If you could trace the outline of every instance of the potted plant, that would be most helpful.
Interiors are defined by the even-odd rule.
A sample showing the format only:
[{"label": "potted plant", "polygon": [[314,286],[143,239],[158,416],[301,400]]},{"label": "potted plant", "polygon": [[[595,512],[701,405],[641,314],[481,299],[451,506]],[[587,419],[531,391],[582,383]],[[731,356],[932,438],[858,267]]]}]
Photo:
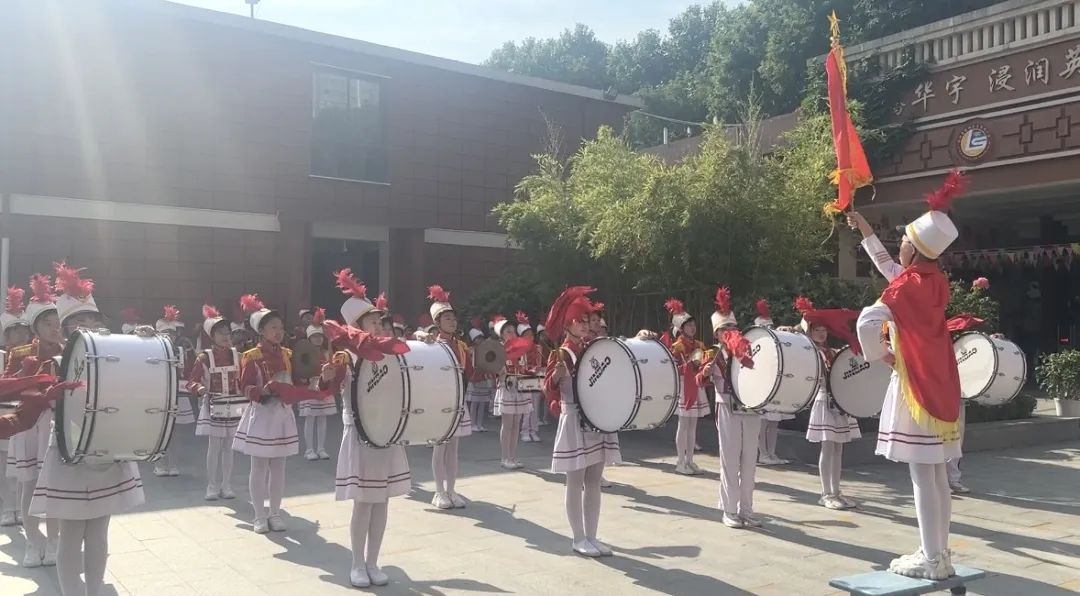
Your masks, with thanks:
[{"label": "potted plant", "polygon": [[1039,365],[1036,369],[1036,377],[1039,387],[1055,400],[1056,409],[1059,416],[1072,417],[1080,417],[1080,350],[1067,350],[1043,356]]}]

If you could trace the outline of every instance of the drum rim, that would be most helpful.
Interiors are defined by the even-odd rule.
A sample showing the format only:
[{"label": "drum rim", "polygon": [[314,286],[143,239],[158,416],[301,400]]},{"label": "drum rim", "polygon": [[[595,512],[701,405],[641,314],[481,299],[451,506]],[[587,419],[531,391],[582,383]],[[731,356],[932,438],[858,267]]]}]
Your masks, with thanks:
[{"label": "drum rim", "polygon": [[[454,415],[450,424],[445,434],[434,443],[438,445],[444,444],[450,440],[460,424],[463,415],[465,388],[463,385],[465,372],[455,353],[446,342],[435,342],[440,347],[451,357],[451,361],[460,373],[454,375],[456,386],[457,384],[457,402]],[[405,418],[406,430],[408,423],[408,417]],[[410,397],[411,395],[411,376],[410,378]],[[410,374],[406,368],[406,375]]]},{"label": "drum rim", "polygon": [[[585,344],[581,357],[575,362],[573,374],[573,391],[575,403],[581,423],[593,431],[604,434],[617,433],[626,427],[636,416],[640,408],[640,400],[642,388],[640,368],[633,353],[629,349],[621,338],[607,336],[595,338]],[[635,383],[635,403],[629,416],[620,424],[619,428],[613,431],[603,430],[597,427],[589,418],[582,407],[577,382],[580,363],[585,356],[589,347],[601,341],[611,341],[620,347],[631,359]]]},{"label": "drum rim", "polygon": [[853,414],[847,411],[835,397],[832,388],[832,381],[831,374],[835,363],[839,358],[841,353],[845,350],[851,350],[854,355],[854,351],[849,344],[837,350],[832,363],[830,363],[828,374],[825,375],[825,382],[827,394],[832,405],[836,407],[839,411],[848,416],[856,419],[863,418],[872,418],[880,416],[881,410],[879,409],[878,413],[870,416],[861,416]]},{"label": "drum rim", "polygon": [[[813,402],[821,386],[823,360],[819,354],[815,354],[816,375],[817,381],[800,408],[794,412],[781,412],[785,414],[794,414],[806,410]],[[760,407],[748,407],[743,405],[744,409],[763,414],[769,412],[765,408],[776,396],[783,383],[782,377],[778,376],[774,383],[773,390],[769,397]],[[780,345],[780,339],[777,330],[764,326],[754,325],[746,328],[746,332],[756,328],[765,330],[776,344]],[[782,350],[777,350],[779,370],[783,368],[784,355]],[[810,343],[813,350],[817,353],[817,348],[808,336],[794,332],[787,332],[805,337]],[[732,382],[733,397],[742,405],[742,402],[734,388],[734,382]],[[731,367],[733,367],[735,360],[733,359]]]},{"label": "drum rim", "polygon": [[[966,331],[961,333],[953,340],[954,344],[963,336],[975,334],[984,336],[991,344],[994,348],[994,373],[991,377],[991,379],[982,390],[973,397],[964,398],[965,401],[976,401],[985,394],[992,384],[998,373],[999,363],[999,358],[997,345],[994,338],[987,334],[977,331]],[[993,405],[1003,405],[1010,402],[1014,399],[1022,392],[1027,380],[1028,374],[1028,363],[1026,358],[1026,354],[1020,346],[1014,342],[1004,338],[1000,339],[1015,346],[1017,351],[1021,357],[1021,361],[1023,365],[1023,370],[1021,380],[1017,388],[1008,398],[1001,402]]]},{"label": "drum rim", "polygon": [[[76,464],[82,462],[85,455],[75,455],[67,450],[67,433],[65,417],[65,405],[69,391],[65,391],[63,397],[55,401],[54,422],[54,429],[59,456],[65,464]],[[84,381],[87,392],[87,399],[83,415],[83,427],[87,427],[87,417],[91,418],[88,430],[80,438],[80,444],[84,443],[83,438],[92,433],[94,414],[85,410],[90,406],[91,401],[96,401],[97,380],[96,375],[96,359],[92,364],[88,359],[84,369],[84,378],[79,380]],[[61,357],[59,376],[60,382],[65,382],[70,380],[67,375],[68,369],[66,365],[72,357],[78,339],[82,339],[87,342],[87,351],[89,355],[92,344],[88,333],[81,329],[76,329],[68,338]],[[79,453],[81,445],[76,445],[74,453]]]},{"label": "drum rim", "polygon": [[[361,443],[377,449],[386,449],[392,447],[404,431],[404,416],[399,417],[397,428],[389,441],[383,446],[372,441],[363,426],[359,412],[358,391],[361,365],[367,361],[357,355],[355,362],[351,365],[353,373],[352,377],[350,401],[352,405],[352,415],[354,427],[357,431],[359,439]],[[399,373],[402,379],[401,411],[408,411],[411,406],[411,398],[408,385],[409,381],[406,371],[406,367],[401,366],[402,355],[395,355],[399,363]]]},{"label": "drum rim", "polygon": [[[654,341],[662,347],[667,355],[669,367],[672,371],[673,376],[676,380],[676,389],[678,386],[678,381],[679,375],[678,368],[675,363],[675,359],[674,355],[664,343],[657,340],[641,340],[644,341]],[[675,413],[682,396],[674,395],[667,413],[663,421],[653,428],[659,428],[667,424]],[[704,356],[704,350],[702,350]]]},{"label": "drum rim", "polygon": [[[153,453],[146,461],[158,461],[166,450],[173,434],[178,409],[178,405],[180,369],[176,366],[168,365],[167,370],[167,376],[164,409],[167,413],[162,431],[159,435],[158,443]],[[158,334],[154,336],[161,345],[167,355],[174,355],[178,362],[182,359],[181,353],[183,348],[173,344],[171,340],[166,336]],[[172,397],[168,392],[172,388]]]}]

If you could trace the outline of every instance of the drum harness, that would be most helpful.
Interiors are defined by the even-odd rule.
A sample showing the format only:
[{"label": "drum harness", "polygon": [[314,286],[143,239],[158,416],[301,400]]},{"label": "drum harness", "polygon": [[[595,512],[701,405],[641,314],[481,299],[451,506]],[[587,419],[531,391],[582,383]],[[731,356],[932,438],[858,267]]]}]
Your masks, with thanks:
[{"label": "drum harness", "polygon": [[[208,358],[210,375],[220,375],[222,396],[231,394],[229,393],[231,386],[229,379],[230,373],[239,371],[239,358],[238,351],[234,348],[230,348],[233,356],[233,364],[225,366],[218,366],[214,358],[213,349],[211,348],[204,351]],[[208,394],[210,388],[208,386]]]}]

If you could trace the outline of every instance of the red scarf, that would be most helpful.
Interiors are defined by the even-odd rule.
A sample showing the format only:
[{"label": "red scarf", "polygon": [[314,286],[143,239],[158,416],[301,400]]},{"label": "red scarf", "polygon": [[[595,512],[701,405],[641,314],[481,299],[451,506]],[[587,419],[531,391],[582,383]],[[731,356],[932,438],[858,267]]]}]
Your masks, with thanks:
[{"label": "red scarf", "polygon": [[898,337],[894,338],[896,368],[901,384],[901,394],[908,406],[913,418],[919,425],[949,441],[957,438],[958,425],[961,403],[959,377],[952,340],[946,326],[945,309],[950,297],[948,281],[935,262],[921,262],[908,267],[894,279],[884,291],[880,301],[891,309]]}]

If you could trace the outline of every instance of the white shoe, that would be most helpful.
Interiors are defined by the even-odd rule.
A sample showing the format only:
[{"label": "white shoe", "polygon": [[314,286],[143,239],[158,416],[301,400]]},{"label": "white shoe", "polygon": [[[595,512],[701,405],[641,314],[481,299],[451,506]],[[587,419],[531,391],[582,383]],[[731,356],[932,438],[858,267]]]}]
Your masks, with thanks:
[{"label": "white shoe", "polygon": [[432,505],[439,509],[443,510],[450,509],[454,507],[453,503],[445,493],[436,492],[432,501]]},{"label": "white shoe", "polygon": [[366,572],[372,585],[379,586],[386,586],[389,582],[389,578],[378,566],[366,566]]},{"label": "white shoe", "polygon": [[[447,496],[452,504],[454,508],[464,508],[467,506],[467,502],[465,498],[456,493],[447,493]],[[373,582],[377,585],[382,585],[375,582]]]},{"label": "white shoe", "polygon": [[520,435],[520,441],[524,443],[529,443],[533,442],[533,440],[531,436],[524,433]]},{"label": "white shoe", "polygon": [[208,501],[215,501],[219,499],[220,493],[220,489],[214,487],[208,486],[205,494],[204,499]]},{"label": "white shoe", "polygon": [[322,460],[326,460],[330,459],[330,455],[325,449],[322,449],[318,450],[318,458]]},{"label": "white shoe", "polygon": [[602,556],[602,554],[588,539],[577,542],[572,542],[572,551],[580,555],[593,558]]},{"label": "white shoe", "polygon": [[763,524],[761,520],[755,516],[751,514],[744,515],[739,516],[745,527],[752,528],[757,528],[762,526]]},{"label": "white shoe", "polygon": [[693,471],[690,468],[686,463],[678,463],[674,469],[675,473],[682,475],[693,475]]},{"label": "white shoe", "polygon": [[603,543],[597,539],[586,539],[600,554],[602,556],[613,556],[613,550],[608,546]]},{"label": "white shoe", "polygon": [[512,469],[516,469],[515,470],[524,468],[524,465],[519,461],[515,459],[515,460],[511,461]]},{"label": "white shoe", "polygon": [[745,527],[744,522],[739,517],[725,513],[722,518],[722,523],[729,528],[740,529]]},{"label": "white shoe", "polygon": [[536,433],[531,433],[532,441],[536,443],[542,442],[539,434],[538,432]]},{"label": "white shoe", "polygon": [[267,519],[255,519],[253,523],[253,531],[258,534],[265,534],[270,531]]},{"label": "white shoe", "polygon": [[57,563],[59,545],[57,539],[49,539],[47,541],[45,551],[42,562],[42,566],[55,566]]},{"label": "white shoe", "polygon": [[775,462],[769,455],[759,455],[757,465],[762,466],[770,466],[775,465]]},{"label": "white shoe", "polygon": [[16,513],[15,511],[5,511],[0,514],[0,527],[5,527],[14,526],[18,523]]},{"label": "white shoe", "polygon": [[366,588],[371,586],[371,580],[366,569],[363,568],[359,569],[352,569],[350,572],[350,583],[353,587],[362,588]]},{"label": "white shoe", "polygon": [[153,470],[154,475],[158,477],[167,477],[169,474],[169,470],[163,467],[155,466]]},{"label": "white shoe", "polygon": [[608,478],[602,476],[601,478],[601,482],[600,484],[601,488],[609,488],[613,486],[613,483],[607,479]]},{"label": "white shoe", "polygon": [[842,494],[839,493],[835,496],[847,509],[856,508],[858,503],[854,500]]},{"label": "white shoe", "polygon": [[695,449],[695,452],[699,451],[703,451],[703,449],[699,444],[695,444],[694,451]]},{"label": "white shoe", "polygon": [[271,514],[267,520],[268,525],[270,530],[276,532],[281,532],[286,531],[287,527],[286,523],[284,521],[279,514]]},{"label": "white shoe", "polygon": [[28,545],[27,545],[21,565],[23,568],[34,568],[42,566],[44,555],[44,550]]},{"label": "white shoe", "polygon": [[819,500],[819,504],[831,510],[843,510],[848,507],[834,495],[824,495]]},{"label": "white shoe", "polygon": [[231,500],[236,498],[236,494],[231,487],[223,487],[220,492],[221,499]]},{"label": "white shoe", "polygon": [[940,557],[936,560],[929,560],[920,549],[915,556],[903,557],[893,560],[889,567],[889,571],[903,576],[938,581],[949,578],[949,573],[945,564],[944,557]]},{"label": "white shoe", "polygon": [[776,465],[787,465],[792,463],[791,460],[778,457],[774,456],[773,459]]},{"label": "white shoe", "polygon": [[969,488],[958,482],[956,483],[951,483],[950,486],[951,492],[954,494],[967,494],[971,492]]},{"label": "white shoe", "polygon": [[169,468],[168,476],[172,477],[176,477],[180,475],[180,472],[177,466],[173,466]]},{"label": "white shoe", "polygon": [[947,572],[950,577],[956,575],[955,569],[952,563],[952,559],[953,551],[947,547],[942,554],[942,558]]},{"label": "white shoe", "polygon": [[304,458],[308,461],[315,461],[319,459],[318,454],[312,449],[308,449],[305,453]]},{"label": "white shoe", "polygon": [[705,473],[703,469],[699,467],[696,463],[692,461],[687,461],[687,465],[691,470],[694,475],[701,475]]}]

